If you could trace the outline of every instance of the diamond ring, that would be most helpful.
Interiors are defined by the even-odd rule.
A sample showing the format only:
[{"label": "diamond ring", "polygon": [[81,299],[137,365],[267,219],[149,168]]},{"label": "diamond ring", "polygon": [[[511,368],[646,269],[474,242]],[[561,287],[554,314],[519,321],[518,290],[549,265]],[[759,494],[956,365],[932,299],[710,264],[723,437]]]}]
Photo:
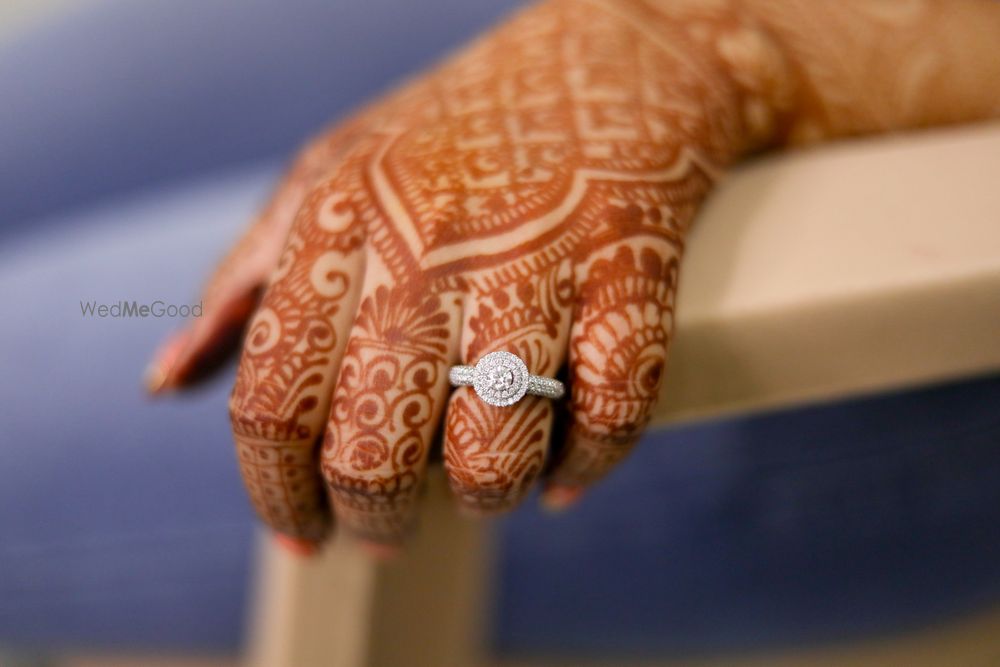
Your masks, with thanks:
[{"label": "diamond ring", "polygon": [[558,380],[530,374],[524,361],[514,354],[504,351],[494,351],[482,357],[475,366],[459,365],[453,366],[449,372],[449,380],[453,386],[472,386],[479,397],[488,404],[500,407],[511,406],[527,394],[559,400],[565,393],[565,385]]}]

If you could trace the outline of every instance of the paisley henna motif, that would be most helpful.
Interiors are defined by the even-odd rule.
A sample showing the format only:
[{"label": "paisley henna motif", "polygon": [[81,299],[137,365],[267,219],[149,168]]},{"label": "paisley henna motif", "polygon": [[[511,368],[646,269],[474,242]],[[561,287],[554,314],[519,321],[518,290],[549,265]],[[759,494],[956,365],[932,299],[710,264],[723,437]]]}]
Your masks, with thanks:
[{"label": "paisley henna motif", "polygon": [[658,396],[673,328],[674,297],[677,280],[678,256],[658,247],[620,245],[610,259],[599,259],[593,263],[581,288],[580,307],[570,347],[573,393],[571,410],[573,418],[563,456],[553,475],[554,481],[571,486],[590,483],[602,476],[622,458],[635,443],[649,419]]}]

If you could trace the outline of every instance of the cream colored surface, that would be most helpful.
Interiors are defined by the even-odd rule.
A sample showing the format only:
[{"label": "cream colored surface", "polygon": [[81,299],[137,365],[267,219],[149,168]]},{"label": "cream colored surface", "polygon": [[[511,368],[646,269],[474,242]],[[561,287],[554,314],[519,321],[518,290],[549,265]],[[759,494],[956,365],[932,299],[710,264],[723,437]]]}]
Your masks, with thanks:
[{"label": "cream colored surface", "polygon": [[468,667],[482,663],[485,598],[490,563],[485,530],[475,521],[457,516],[441,468],[432,470],[423,502],[423,520],[403,559],[385,564],[376,563],[358,550],[355,544],[339,538],[318,557],[307,561],[291,555],[271,541],[265,539],[247,662],[253,667]]},{"label": "cream colored surface", "polygon": [[979,374],[1000,367],[1000,124],[838,145],[761,161],[739,170],[713,195],[693,231],[681,278],[676,339],[657,417],[663,422],[741,410],[775,407]]}]

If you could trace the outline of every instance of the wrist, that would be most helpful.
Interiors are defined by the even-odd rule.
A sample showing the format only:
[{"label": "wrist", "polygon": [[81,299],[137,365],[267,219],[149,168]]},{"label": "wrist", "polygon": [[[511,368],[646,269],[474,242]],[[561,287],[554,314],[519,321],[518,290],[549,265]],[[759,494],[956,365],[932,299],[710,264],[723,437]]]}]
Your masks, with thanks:
[{"label": "wrist", "polygon": [[621,15],[636,29],[643,31],[667,58],[672,71],[667,76],[669,90],[664,91],[666,106],[696,111],[689,116],[678,115],[678,121],[688,129],[685,138],[702,149],[719,165],[725,165],[747,153],[785,142],[793,126],[792,119],[800,105],[798,82],[785,50],[766,25],[737,1],[721,3],[679,2],[664,0],[589,0]]}]

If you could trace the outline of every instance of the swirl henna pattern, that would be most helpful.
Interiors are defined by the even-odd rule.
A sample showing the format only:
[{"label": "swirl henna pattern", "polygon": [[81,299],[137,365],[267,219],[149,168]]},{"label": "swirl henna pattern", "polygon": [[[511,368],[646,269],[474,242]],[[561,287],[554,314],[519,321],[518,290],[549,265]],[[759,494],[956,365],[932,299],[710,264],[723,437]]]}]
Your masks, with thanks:
[{"label": "swirl henna pattern", "polygon": [[316,540],[324,538],[328,526],[325,494],[319,480],[314,444],[326,418],[329,402],[329,376],[337,370],[346,340],[340,333],[350,325],[357,299],[356,277],[363,264],[363,220],[372,210],[363,199],[344,197],[345,187],[357,170],[344,169],[338,176],[315,188],[306,198],[296,218],[268,290],[249,327],[230,404],[231,417],[243,478],[258,513],[271,525],[285,534]]},{"label": "swirl henna pattern", "polygon": [[[434,443],[442,441],[444,463],[457,499],[471,513],[489,513],[513,507],[543,473],[552,491],[579,489],[605,475],[639,438],[657,400],[674,326],[674,297],[685,236],[700,204],[725,167],[744,154],[774,146],[866,132],[988,117],[1000,111],[999,99],[982,83],[1000,75],[998,59],[986,58],[1000,34],[1000,11],[988,3],[933,0],[819,3],[796,0],[549,0],[525,10],[431,71],[360,112],[352,121],[312,144],[267,211],[206,290],[209,315],[175,361],[158,370],[158,382],[179,385],[209,356],[212,344],[250,311],[241,295],[268,275],[268,285],[248,330],[230,407],[240,463],[254,505],[266,522],[285,535],[318,541],[327,535],[333,514],[350,532],[376,542],[398,542],[411,524],[421,480]],[[552,402],[531,396],[506,409],[485,404],[467,386],[449,391],[447,369],[501,349],[518,354],[535,375],[569,374],[570,398],[564,415]],[[566,440],[551,457],[549,447],[556,419],[565,417]]]},{"label": "swirl henna pattern", "polygon": [[426,459],[427,445],[440,418],[441,404],[436,398],[447,384],[447,362],[451,355],[452,321],[456,307],[448,308],[439,296],[414,289],[392,290],[381,284],[362,304],[342,366],[323,452],[323,470],[330,485],[339,518],[358,533],[378,539],[384,535],[397,535],[404,529]]}]

